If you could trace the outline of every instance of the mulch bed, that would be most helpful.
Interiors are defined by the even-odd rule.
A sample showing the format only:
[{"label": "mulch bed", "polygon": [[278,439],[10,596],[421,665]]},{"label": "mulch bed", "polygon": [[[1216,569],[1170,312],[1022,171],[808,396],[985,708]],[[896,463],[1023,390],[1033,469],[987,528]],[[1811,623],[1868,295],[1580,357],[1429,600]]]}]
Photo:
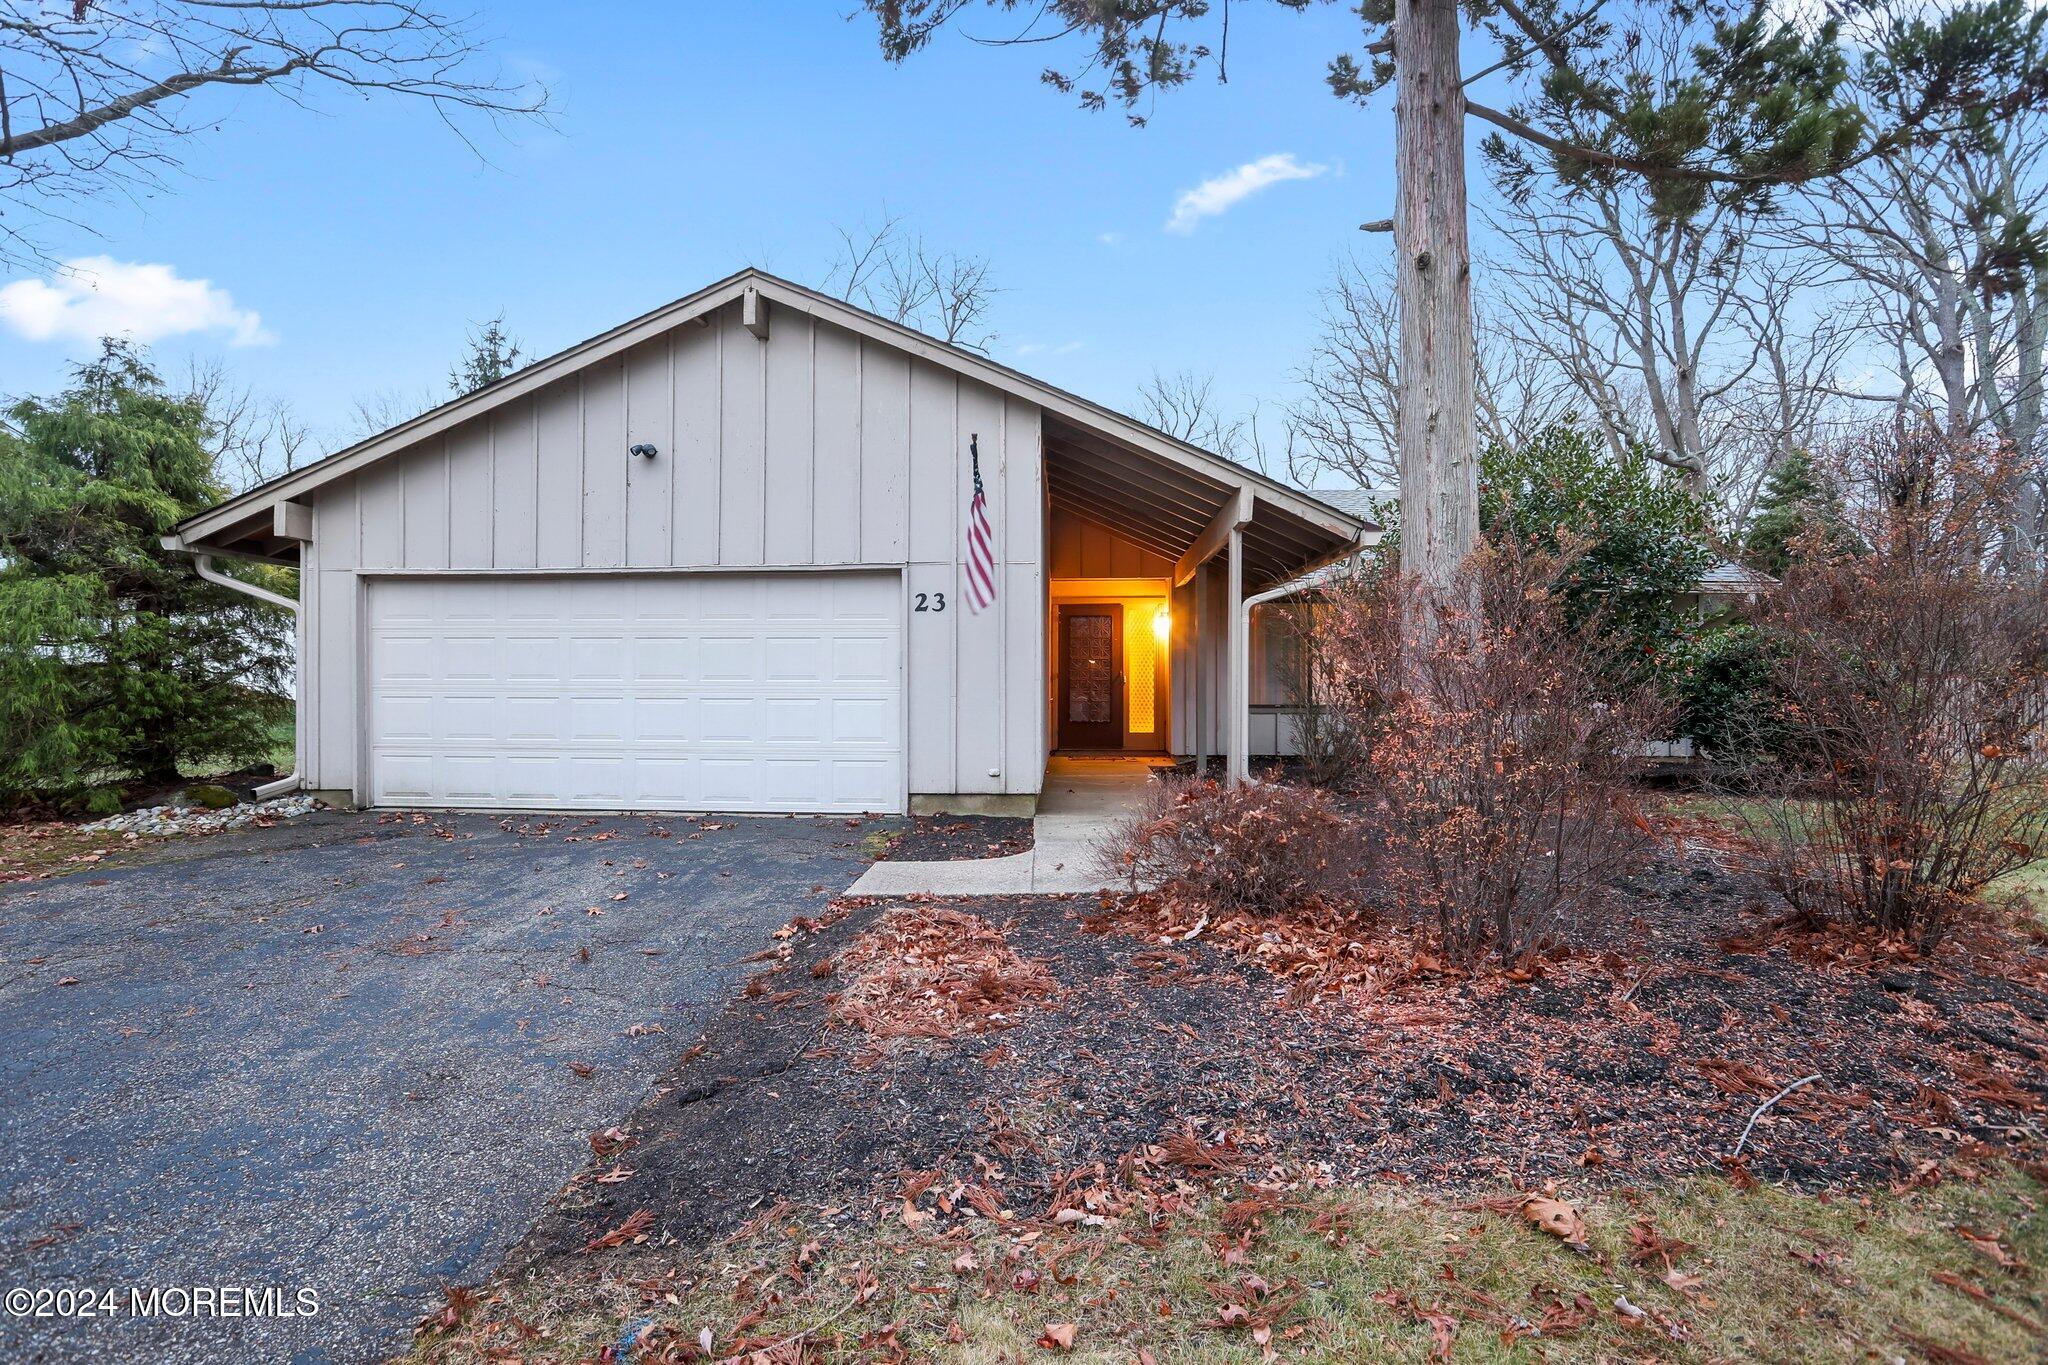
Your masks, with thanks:
[{"label": "mulch bed", "polygon": [[913,816],[908,827],[892,840],[880,856],[880,861],[965,861],[1000,857],[1028,851],[1034,846],[1033,825],[1031,818],[975,815]]},{"label": "mulch bed", "polygon": [[[1040,1210],[1078,1167],[1119,1157],[1187,1130],[1254,1152],[1325,1163],[1336,1178],[1388,1179],[1447,1189],[1538,1187],[1545,1178],[1616,1184],[1714,1171],[1813,1186],[1936,1179],[1943,1159],[1996,1146],[2037,1158],[2048,1094],[2048,947],[1980,928],[1923,961],[1847,935],[1773,925],[1781,908],[1752,877],[1697,846],[1663,854],[1624,888],[1636,908],[1632,951],[1587,951],[1549,962],[1526,980],[1443,971],[1406,934],[1216,922],[1191,939],[1185,915],[1150,898],[840,902],[826,919],[793,924],[763,972],[643,1109],[597,1144],[606,1155],[575,1180],[514,1257],[514,1265],[567,1255],[644,1208],[652,1234],[696,1244],[732,1231],[783,1195],[866,1214],[866,1195],[899,1193],[907,1172],[1000,1184],[1019,1210]],[[917,914],[971,914],[1019,961],[1043,965],[1055,987],[1004,1007],[999,1025],[883,1046],[833,1008],[850,968],[887,952],[872,930],[886,914],[906,943],[919,938]],[[1752,1112],[1782,1086],[1816,1071],[1824,1078],[1784,1098],[1758,1124],[1740,1165],[1726,1161]]]}]

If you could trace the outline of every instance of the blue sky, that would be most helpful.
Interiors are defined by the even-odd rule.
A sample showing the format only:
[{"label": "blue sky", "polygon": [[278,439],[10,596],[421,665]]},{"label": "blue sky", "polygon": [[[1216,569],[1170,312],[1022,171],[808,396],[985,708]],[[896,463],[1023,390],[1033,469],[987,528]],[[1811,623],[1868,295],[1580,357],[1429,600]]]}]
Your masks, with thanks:
[{"label": "blue sky", "polygon": [[[1241,5],[1233,15],[1229,85],[1206,79],[1160,97],[1142,129],[1113,112],[1090,114],[1036,80],[1049,49],[979,47],[952,31],[900,68],[880,60],[872,21],[837,3],[595,6],[507,3],[488,10],[502,61],[545,77],[555,94],[554,127],[482,136],[485,165],[422,108],[319,91],[309,112],[256,92],[202,95],[219,129],[188,144],[185,168],[140,205],[109,198],[90,209],[97,233],[51,234],[52,254],[168,268],[137,285],[143,292],[204,279],[219,293],[188,297],[182,314],[211,326],[154,343],[159,362],[175,373],[189,356],[224,358],[237,376],[335,437],[346,433],[354,401],[380,393],[439,391],[470,323],[501,312],[530,355],[547,354],[749,263],[812,282],[831,264],[836,227],[898,215],[934,247],[988,257],[998,283],[996,358],[1120,408],[1154,369],[1214,372],[1219,397],[1232,406],[1282,398],[1312,335],[1316,290],[1342,252],[1386,250],[1355,227],[1393,209],[1391,98],[1366,111],[1333,99],[1321,82],[1326,59],[1359,43],[1356,16],[1336,3],[1301,14]],[[11,314],[0,327],[0,392],[49,391],[89,345],[65,334],[30,339]],[[1321,172],[1277,182],[1171,232],[1177,198],[1205,182],[1274,156]],[[1001,32],[1001,16],[970,11],[964,32]]]}]

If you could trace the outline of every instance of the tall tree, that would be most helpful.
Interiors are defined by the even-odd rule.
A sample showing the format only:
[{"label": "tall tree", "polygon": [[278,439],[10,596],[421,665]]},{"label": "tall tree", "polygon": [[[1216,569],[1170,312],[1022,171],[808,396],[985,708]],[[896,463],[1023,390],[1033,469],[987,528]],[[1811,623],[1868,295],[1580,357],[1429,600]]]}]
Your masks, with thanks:
[{"label": "tall tree", "polygon": [[1781,578],[1790,566],[1793,546],[1818,532],[1833,540],[1845,540],[1843,504],[1839,487],[1815,463],[1808,451],[1794,451],[1773,468],[1758,496],[1756,510],[1743,541],[1743,558],[1754,569]]},{"label": "tall tree", "polygon": [[997,336],[987,319],[996,294],[1001,292],[986,258],[933,249],[899,218],[885,215],[878,227],[838,228],[841,247],[823,287],[849,302],[952,344],[985,353]]},{"label": "tall tree", "polygon": [[214,427],[198,399],[172,394],[134,351],[109,341],[98,359],[77,369],[74,387],[53,400],[23,399],[8,414],[19,435],[0,430],[0,795],[82,786],[96,776],[135,776],[154,783],[176,781],[180,760],[204,756],[253,757],[268,748],[267,724],[282,710],[283,676],[289,663],[288,616],[195,576],[188,561],[165,550],[158,540],[172,525],[225,496],[208,448]]},{"label": "tall tree", "polygon": [[[1333,475],[1365,487],[1393,488],[1399,476],[1400,311],[1390,268],[1349,259],[1339,262],[1322,291],[1317,333],[1308,358],[1295,375],[1303,391],[1288,409],[1288,472],[1309,484]],[[1570,409],[1571,391],[1559,369],[1511,326],[1514,301],[1482,292],[1475,297],[1476,363],[1475,386],[1477,435],[1485,446],[1519,447],[1562,418]]]},{"label": "tall tree", "polygon": [[[1834,263],[1861,290],[1860,307],[1850,310],[1876,349],[1893,357],[1894,389],[1863,394],[1893,404],[1901,422],[1933,421],[1954,442],[1985,435],[2007,444],[2019,464],[2002,552],[2009,568],[2040,570],[2048,543],[2048,367],[2048,120],[2039,109],[1991,107],[1947,136],[1895,147],[1802,198],[1783,235]],[[1896,102],[1900,95],[1879,66],[1858,73],[1874,103]]]},{"label": "tall tree", "polygon": [[520,345],[506,330],[501,312],[485,323],[473,326],[468,339],[468,348],[462,359],[450,369],[448,381],[451,391],[458,396],[474,392],[499,381],[518,369],[523,355]]},{"label": "tall tree", "polygon": [[[1755,201],[1784,186],[1829,176],[1951,123],[1989,102],[2025,103],[2042,95],[2034,51],[2041,21],[2025,0],[1984,0],[1933,20],[1890,26],[1875,36],[1891,79],[1906,96],[1894,109],[1866,109],[1844,85],[1849,62],[1835,17],[1801,28],[1760,0],[1643,0],[1640,10],[1667,15],[1685,31],[1672,66],[1661,66],[1641,50],[1641,24],[1607,13],[1608,0],[1361,0],[1367,60],[1344,54],[1332,61],[1328,80],[1339,96],[1363,100],[1395,83],[1397,200],[1393,219],[1366,225],[1394,231],[1401,312],[1400,435],[1404,567],[1428,584],[1447,588],[1477,539],[1477,458],[1465,143],[1467,117],[1491,126],[1489,154],[1572,180],[1638,179],[1651,185],[1654,209],[1683,217],[1708,200]],[[1116,100],[1132,117],[1147,92],[1184,83],[1206,65],[1226,70],[1230,6],[1192,0],[984,0],[990,7],[1035,15],[1013,41],[1045,41],[1081,34],[1092,44],[1081,72],[1047,71],[1043,79],[1094,109]],[[927,44],[969,0],[865,0],[879,21],[884,56],[901,61]],[[1468,79],[1461,70],[1461,41],[1469,29],[1496,49],[1497,59]],[[1494,75],[1523,92],[1520,100],[1498,108],[1471,98],[1472,85]],[[1273,0],[1298,11],[1317,0]]]},{"label": "tall tree", "polygon": [[[0,0],[0,198],[34,216],[76,217],[66,206],[120,189],[148,188],[179,159],[180,144],[218,122],[219,103],[206,96],[260,87],[301,103],[320,87],[422,100],[451,122],[464,113],[489,119],[540,114],[546,92],[486,68],[479,39],[466,23],[411,0]],[[0,214],[0,264],[38,258],[37,236],[18,213]]]}]

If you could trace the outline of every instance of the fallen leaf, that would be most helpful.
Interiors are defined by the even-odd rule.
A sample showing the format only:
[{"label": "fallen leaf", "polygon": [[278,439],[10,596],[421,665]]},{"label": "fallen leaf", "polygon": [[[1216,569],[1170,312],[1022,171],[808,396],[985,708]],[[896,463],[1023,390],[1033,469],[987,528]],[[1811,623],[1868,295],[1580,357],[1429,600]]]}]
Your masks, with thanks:
[{"label": "fallen leaf", "polygon": [[585,1243],[580,1250],[581,1255],[597,1250],[612,1248],[642,1238],[654,1220],[650,1210],[642,1208],[636,1210],[617,1226]]},{"label": "fallen leaf", "polygon": [[1077,1325],[1072,1323],[1051,1323],[1046,1326],[1037,1343],[1041,1348],[1063,1352],[1071,1351],[1074,1347],[1077,1334]]},{"label": "fallen leaf", "polygon": [[1560,1200],[1537,1196],[1530,1196],[1522,1201],[1520,1208],[1522,1216],[1542,1230],[1575,1247],[1585,1246],[1588,1231],[1582,1217],[1571,1205]]}]

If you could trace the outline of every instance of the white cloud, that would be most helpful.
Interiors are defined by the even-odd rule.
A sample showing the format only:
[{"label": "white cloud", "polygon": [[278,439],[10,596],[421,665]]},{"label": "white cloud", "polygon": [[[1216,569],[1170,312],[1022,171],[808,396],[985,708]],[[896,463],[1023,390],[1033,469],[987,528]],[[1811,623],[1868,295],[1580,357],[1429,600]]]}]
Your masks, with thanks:
[{"label": "white cloud", "polygon": [[1293,153],[1278,153],[1245,163],[1228,172],[1209,178],[1178,196],[1164,230],[1184,235],[1192,233],[1200,220],[1221,214],[1246,198],[1272,185],[1286,181],[1313,179],[1326,173],[1329,168],[1323,164],[1302,162]]},{"label": "white cloud", "polygon": [[103,336],[125,336],[144,343],[190,333],[225,332],[231,346],[266,345],[275,340],[256,312],[237,307],[229,293],[204,279],[185,279],[169,264],[119,262],[105,255],[71,259],[51,280],[19,280],[0,288],[0,322],[29,341],[93,341]]},{"label": "white cloud", "polygon": [[1101,244],[1111,247],[1116,247],[1121,245],[1125,239],[1123,233],[1119,231],[1106,231],[1098,234],[1097,239]]}]

